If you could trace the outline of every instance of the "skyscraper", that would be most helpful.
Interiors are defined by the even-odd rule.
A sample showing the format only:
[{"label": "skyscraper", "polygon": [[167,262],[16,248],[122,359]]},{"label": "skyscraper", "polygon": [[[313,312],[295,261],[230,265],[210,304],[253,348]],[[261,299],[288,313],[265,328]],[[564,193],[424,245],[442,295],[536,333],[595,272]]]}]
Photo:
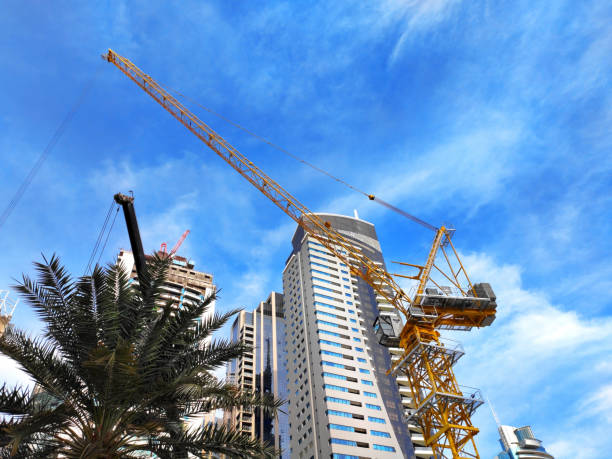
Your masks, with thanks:
[{"label": "skyscraper", "polygon": [[502,451],[497,455],[495,459],[554,459],[553,456],[546,452],[540,440],[536,439],[530,426],[518,428],[506,425],[499,425],[498,428],[500,435],[500,443],[502,447]]},{"label": "skyscraper", "polygon": [[[279,399],[287,399],[286,384],[285,349],[285,324],[283,308],[283,295],[273,291],[267,299],[259,304],[253,312],[240,311],[232,326],[231,336],[233,341],[240,341],[246,345],[253,347],[253,352],[233,361],[228,364],[226,378],[244,390],[268,393]],[[282,458],[289,458],[288,415],[278,410],[276,417],[272,417],[260,408],[235,408],[224,413],[225,423],[236,429],[274,445],[276,449],[283,449]]]},{"label": "skyscraper", "polygon": [[[283,274],[283,284],[287,330],[286,339],[291,458],[324,458],[341,459],[414,457],[413,447],[404,418],[401,399],[396,381],[385,373],[391,365],[389,351],[379,344],[371,328],[379,312],[375,294],[371,287],[359,277],[353,276],[345,265],[299,226],[292,239],[293,249],[286,262]],[[354,247],[375,262],[384,265],[382,253],[373,224],[356,218],[330,214],[317,214],[349,241]]]}]

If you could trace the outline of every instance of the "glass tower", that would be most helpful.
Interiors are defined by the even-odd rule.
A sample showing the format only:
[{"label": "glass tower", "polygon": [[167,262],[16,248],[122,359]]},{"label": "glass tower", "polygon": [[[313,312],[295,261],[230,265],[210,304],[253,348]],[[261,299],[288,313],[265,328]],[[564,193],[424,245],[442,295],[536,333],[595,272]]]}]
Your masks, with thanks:
[{"label": "glass tower", "polygon": [[[231,332],[232,340],[240,341],[253,348],[253,352],[230,362],[227,368],[226,379],[247,391],[256,391],[271,394],[280,399],[287,399],[286,385],[285,350],[285,323],[283,309],[283,295],[273,291],[266,301],[261,302],[253,312],[241,311],[235,320]],[[289,458],[289,446],[288,415],[279,410],[276,417],[272,417],[260,408],[251,409],[243,408],[224,413],[225,422],[235,428],[271,444],[283,451],[281,458]]]}]

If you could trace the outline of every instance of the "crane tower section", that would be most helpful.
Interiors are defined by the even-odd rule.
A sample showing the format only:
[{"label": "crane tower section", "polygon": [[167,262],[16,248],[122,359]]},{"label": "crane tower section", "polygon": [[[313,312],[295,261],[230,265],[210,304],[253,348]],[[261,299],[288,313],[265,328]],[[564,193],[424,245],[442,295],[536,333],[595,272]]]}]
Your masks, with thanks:
[{"label": "crane tower section", "polygon": [[[446,344],[440,338],[439,329],[469,330],[473,327],[486,327],[494,321],[496,307],[495,298],[488,284],[472,285],[451,241],[452,230],[444,227],[438,228],[425,265],[400,264],[417,270],[416,275],[392,274],[360,252],[329,223],[312,212],[196,116],[166,90],[127,59],[109,49],[104,58],[118,68],[234,169],[302,227],[309,234],[349,267],[351,273],[364,279],[374,290],[382,312],[374,325],[377,336],[398,357],[390,371],[397,375],[400,386],[404,380],[411,394],[405,410],[408,422],[422,430],[426,445],[431,447],[437,458],[479,458],[474,439],[479,430],[470,421],[472,413],[482,401],[476,392],[469,393],[458,385],[451,367],[463,352]],[[409,292],[396,281],[396,276],[416,283]],[[443,263],[435,263],[440,251],[443,255]]]}]

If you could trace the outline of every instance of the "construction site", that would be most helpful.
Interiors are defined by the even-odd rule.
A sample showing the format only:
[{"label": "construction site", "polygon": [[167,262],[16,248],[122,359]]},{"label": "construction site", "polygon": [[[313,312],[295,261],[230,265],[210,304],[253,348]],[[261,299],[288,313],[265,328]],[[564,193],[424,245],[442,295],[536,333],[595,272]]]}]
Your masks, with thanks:
[{"label": "construction site", "polygon": [[[387,208],[395,210],[434,233],[432,245],[422,264],[399,262],[400,267],[411,269],[413,274],[389,273],[381,263],[372,261],[327,221],[311,211],[208,126],[152,78],[127,59],[110,50],[103,57],[127,76],[237,172],[297,223],[309,237],[313,238],[355,276],[363,279],[375,294],[379,315],[371,326],[380,344],[388,348],[393,360],[388,372],[395,377],[402,396],[404,421],[413,433],[413,441],[424,446],[418,456],[455,459],[480,457],[476,445],[477,427],[472,424],[471,417],[477,408],[484,403],[479,391],[465,388],[457,383],[452,367],[464,354],[460,346],[447,344],[440,335],[442,330],[458,330],[469,331],[473,328],[490,326],[494,322],[497,304],[494,292],[488,283],[472,283],[451,240],[455,232],[455,228],[435,227],[380,200],[374,195],[366,195],[370,201],[379,201]],[[131,277],[138,278],[144,270],[145,255],[133,206],[134,198],[117,193],[114,200],[123,207],[133,252],[120,252],[118,262],[126,266]],[[212,276],[184,285],[181,273],[193,268],[186,259],[174,255],[189,232],[188,229],[168,255],[188,270],[173,267],[168,278],[169,285],[177,282],[182,290],[173,292],[179,308],[191,291],[191,302],[204,297],[207,288],[213,289]],[[6,328],[15,307],[7,302],[7,291],[3,300],[2,328]],[[398,284],[397,278],[413,281],[409,289]],[[166,254],[165,242],[158,253]]]},{"label": "construction site", "polygon": [[[65,101],[69,109],[37,157],[11,158],[5,193],[11,199],[0,217],[0,228],[12,236],[2,274],[14,282],[0,285],[0,351],[6,376],[0,391],[0,457],[113,457],[335,459],[510,459],[599,458],[600,446],[580,450],[545,422],[552,412],[577,429],[603,415],[606,361],[592,363],[597,378],[587,383],[577,357],[569,357],[567,382],[560,379],[559,349],[574,352],[574,335],[605,337],[605,304],[599,327],[590,315],[564,307],[559,293],[569,275],[547,256],[563,252],[578,230],[559,231],[543,242],[539,218],[560,227],[580,214],[577,206],[553,207],[550,186],[540,191],[532,181],[507,178],[528,169],[511,164],[513,147],[528,128],[491,107],[479,111],[471,106],[475,92],[439,89],[450,64],[434,56],[420,67],[415,56],[421,33],[447,17],[420,6],[402,6],[405,28],[391,47],[373,30],[390,20],[387,12],[352,36],[358,53],[344,41],[318,61],[314,51],[327,48],[305,33],[295,47],[306,51],[258,64],[253,58],[292,41],[277,31],[315,19],[268,15],[251,23],[253,11],[238,28],[210,40],[251,57],[241,60],[251,74],[223,54],[187,52],[152,53],[132,44],[141,29],[162,30],[149,22],[95,56],[98,68],[69,93],[49,94],[48,106]],[[560,395],[570,383],[585,386],[585,395],[569,404]],[[339,16],[332,23],[319,19],[314,30],[331,43]],[[53,155],[62,138],[73,143],[56,159]],[[30,268],[21,253],[42,253]],[[461,80],[466,88],[476,84],[472,78]],[[537,167],[554,169],[555,160]],[[398,96],[406,86],[411,98]],[[563,285],[552,290],[550,278]],[[576,407],[588,414],[576,418]]]}]

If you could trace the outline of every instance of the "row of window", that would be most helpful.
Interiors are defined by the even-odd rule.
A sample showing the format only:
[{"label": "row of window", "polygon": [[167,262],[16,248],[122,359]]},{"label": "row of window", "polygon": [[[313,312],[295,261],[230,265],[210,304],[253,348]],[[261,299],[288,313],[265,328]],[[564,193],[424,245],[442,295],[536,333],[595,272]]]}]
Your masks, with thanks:
[{"label": "row of window", "polygon": [[[367,448],[369,446],[367,443],[363,443],[350,440],[341,439],[332,437],[330,440],[330,444],[336,444],[348,446],[353,446],[357,447],[358,446]],[[375,450],[391,452],[395,452],[396,451],[394,447],[384,445],[374,444],[371,447]]]},{"label": "row of window", "polygon": [[[353,413],[337,410],[328,410],[325,412],[329,415],[333,415],[352,418],[354,417]],[[386,424],[386,421],[382,418],[372,416],[368,416],[368,421],[377,423]],[[381,410],[381,406],[377,405],[366,404],[366,407],[370,409]]]},{"label": "row of window", "polygon": [[[348,431],[350,432],[363,433],[361,432],[356,432],[356,428],[352,426],[348,426],[339,424],[328,424],[329,429],[338,430]],[[387,432],[374,430],[370,430],[370,434],[374,436],[384,437],[387,438],[391,438],[391,435]]]}]

